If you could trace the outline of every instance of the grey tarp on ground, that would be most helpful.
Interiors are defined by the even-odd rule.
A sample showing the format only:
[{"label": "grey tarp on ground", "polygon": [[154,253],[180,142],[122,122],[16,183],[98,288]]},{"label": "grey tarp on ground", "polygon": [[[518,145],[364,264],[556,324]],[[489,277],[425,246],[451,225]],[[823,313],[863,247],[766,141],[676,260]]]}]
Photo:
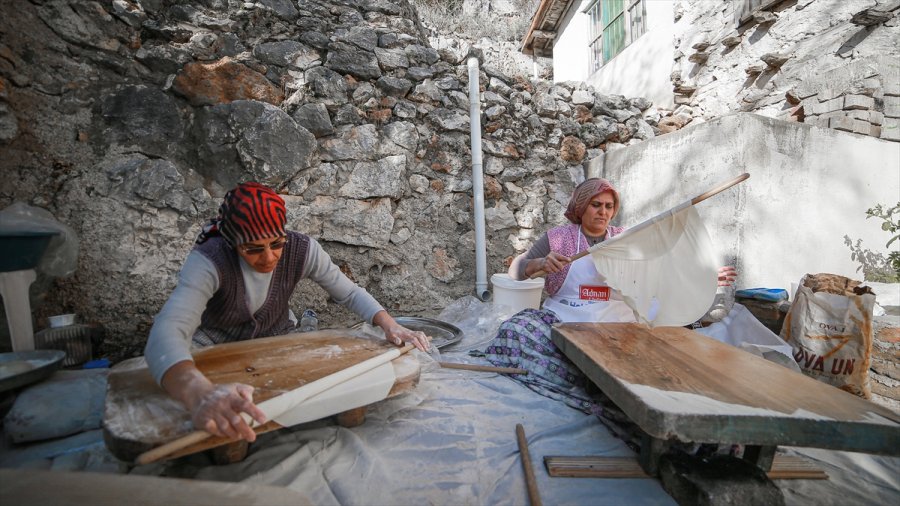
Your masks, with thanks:
[{"label": "grey tarp on ground", "polygon": [[[315,504],[370,505],[442,504],[528,504],[527,494],[514,431],[516,423],[524,424],[540,492],[545,504],[610,505],[635,504],[675,504],[655,479],[616,479],[552,478],[546,472],[542,459],[545,455],[635,456],[623,442],[611,435],[598,419],[541,396],[509,378],[493,374],[425,367],[419,387],[413,392],[370,408],[365,425],[349,429],[319,422],[262,436],[244,462],[225,466],[205,466],[186,470],[190,464],[144,466],[134,470],[139,473],[182,472],[203,480],[245,481],[289,487],[305,493]],[[831,476],[828,481],[782,480],[776,482],[785,494],[788,504],[893,504],[900,496],[900,459],[832,451],[791,448],[786,453],[803,455],[820,465]],[[444,353],[442,360],[457,361],[473,360],[464,353]]]}]

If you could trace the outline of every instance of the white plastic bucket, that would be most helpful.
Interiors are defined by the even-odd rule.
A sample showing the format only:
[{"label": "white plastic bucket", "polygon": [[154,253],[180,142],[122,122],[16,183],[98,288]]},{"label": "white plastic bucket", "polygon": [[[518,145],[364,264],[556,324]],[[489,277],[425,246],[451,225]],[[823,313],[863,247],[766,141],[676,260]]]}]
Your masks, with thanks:
[{"label": "white plastic bucket", "polygon": [[492,275],[491,280],[493,287],[493,300],[495,304],[507,306],[511,308],[513,314],[527,308],[540,308],[541,296],[544,284],[544,278],[530,279],[518,281],[513,279],[506,273],[499,273]]}]

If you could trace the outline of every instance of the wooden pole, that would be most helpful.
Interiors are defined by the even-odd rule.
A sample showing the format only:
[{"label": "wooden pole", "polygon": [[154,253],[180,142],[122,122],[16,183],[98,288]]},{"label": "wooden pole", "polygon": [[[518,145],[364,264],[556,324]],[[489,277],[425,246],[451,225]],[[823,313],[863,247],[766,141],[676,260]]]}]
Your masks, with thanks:
[{"label": "wooden pole", "polygon": [[[688,205],[694,205],[715,195],[749,178],[749,173],[744,173],[735,178],[726,182],[722,183],[711,189],[691,199]],[[576,254],[571,257],[571,263],[591,253],[589,249]],[[528,279],[534,279],[546,275],[545,270],[539,270],[532,274]],[[634,228],[636,228],[651,220],[646,220]],[[594,247],[602,247],[603,243],[600,243]],[[679,204],[678,208],[686,204]]]},{"label": "wooden pole", "polygon": [[531,506],[542,506],[542,502],[539,493],[527,445],[527,442],[523,426],[517,423],[516,428],[517,439],[523,468],[525,476],[528,495]]},{"label": "wooden pole", "polygon": [[[258,407],[266,413],[268,419],[276,418],[309,398],[396,358],[408,352],[415,347],[411,344],[407,344],[401,348],[393,349],[347,368],[309,383],[289,392],[260,403]],[[198,430],[175,440],[152,449],[138,456],[135,462],[139,465],[151,463],[164,458],[179,450],[200,442],[212,436],[209,432]],[[252,421],[246,413],[240,413],[245,420],[252,425]]]},{"label": "wooden pole", "polygon": [[517,368],[487,366],[481,365],[446,362],[441,361],[440,364],[442,368],[466,370],[485,372],[491,372],[503,374],[527,374],[528,370]]}]

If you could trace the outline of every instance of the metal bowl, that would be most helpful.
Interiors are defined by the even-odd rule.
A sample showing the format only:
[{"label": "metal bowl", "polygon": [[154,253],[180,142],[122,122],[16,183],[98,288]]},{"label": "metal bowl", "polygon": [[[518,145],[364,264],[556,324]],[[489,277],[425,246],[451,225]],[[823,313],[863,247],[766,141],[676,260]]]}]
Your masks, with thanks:
[{"label": "metal bowl", "polygon": [[15,389],[41,380],[49,376],[59,368],[66,354],[59,350],[36,350],[22,352],[0,353],[0,392]]},{"label": "metal bowl", "polygon": [[[427,335],[432,338],[431,344],[439,349],[457,342],[461,340],[463,336],[463,332],[457,327],[449,323],[434,319],[421,317],[413,317],[397,316],[393,318],[401,325],[411,330],[424,332]],[[358,328],[362,326],[362,323],[358,323],[352,328]]]}]

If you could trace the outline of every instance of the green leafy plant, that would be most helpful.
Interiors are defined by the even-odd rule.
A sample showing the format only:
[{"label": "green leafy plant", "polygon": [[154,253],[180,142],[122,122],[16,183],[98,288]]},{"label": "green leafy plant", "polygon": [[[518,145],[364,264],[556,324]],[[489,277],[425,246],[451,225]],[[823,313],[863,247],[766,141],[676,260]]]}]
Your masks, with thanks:
[{"label": "green leafy plant", "polygon": [[[862,240],[858,239],[854,242],[849,236],[844,235],[844,243],[851,249],[851,259],[860,263],[857,272],[862,271],[866,281],[882,282],[889,283],[900,282],[900,251],[891,251],[887,256],[873,251],[862,246]],[[894,242],[900,240],[900,201],[894,206],[886,209],[881,203],[866,211],[867,218],[876,218],[882,220],[881,228],[892,235],[885,246],[889,249]]]},{"label": "green leafy plant", "polygon": [[[886,248],[890,249],[892,243],[900,239],[900,202],[890,208],[885,209],[880,203],[866,211],[867,218],[877,218],[882,220],[881,228],[892,235],[886,244]],[[896,277],[900,278],[900,251],[896,250],[888,253],[888,263],[894,271]],[[894,217],[895,213],[897,217]]]}]

